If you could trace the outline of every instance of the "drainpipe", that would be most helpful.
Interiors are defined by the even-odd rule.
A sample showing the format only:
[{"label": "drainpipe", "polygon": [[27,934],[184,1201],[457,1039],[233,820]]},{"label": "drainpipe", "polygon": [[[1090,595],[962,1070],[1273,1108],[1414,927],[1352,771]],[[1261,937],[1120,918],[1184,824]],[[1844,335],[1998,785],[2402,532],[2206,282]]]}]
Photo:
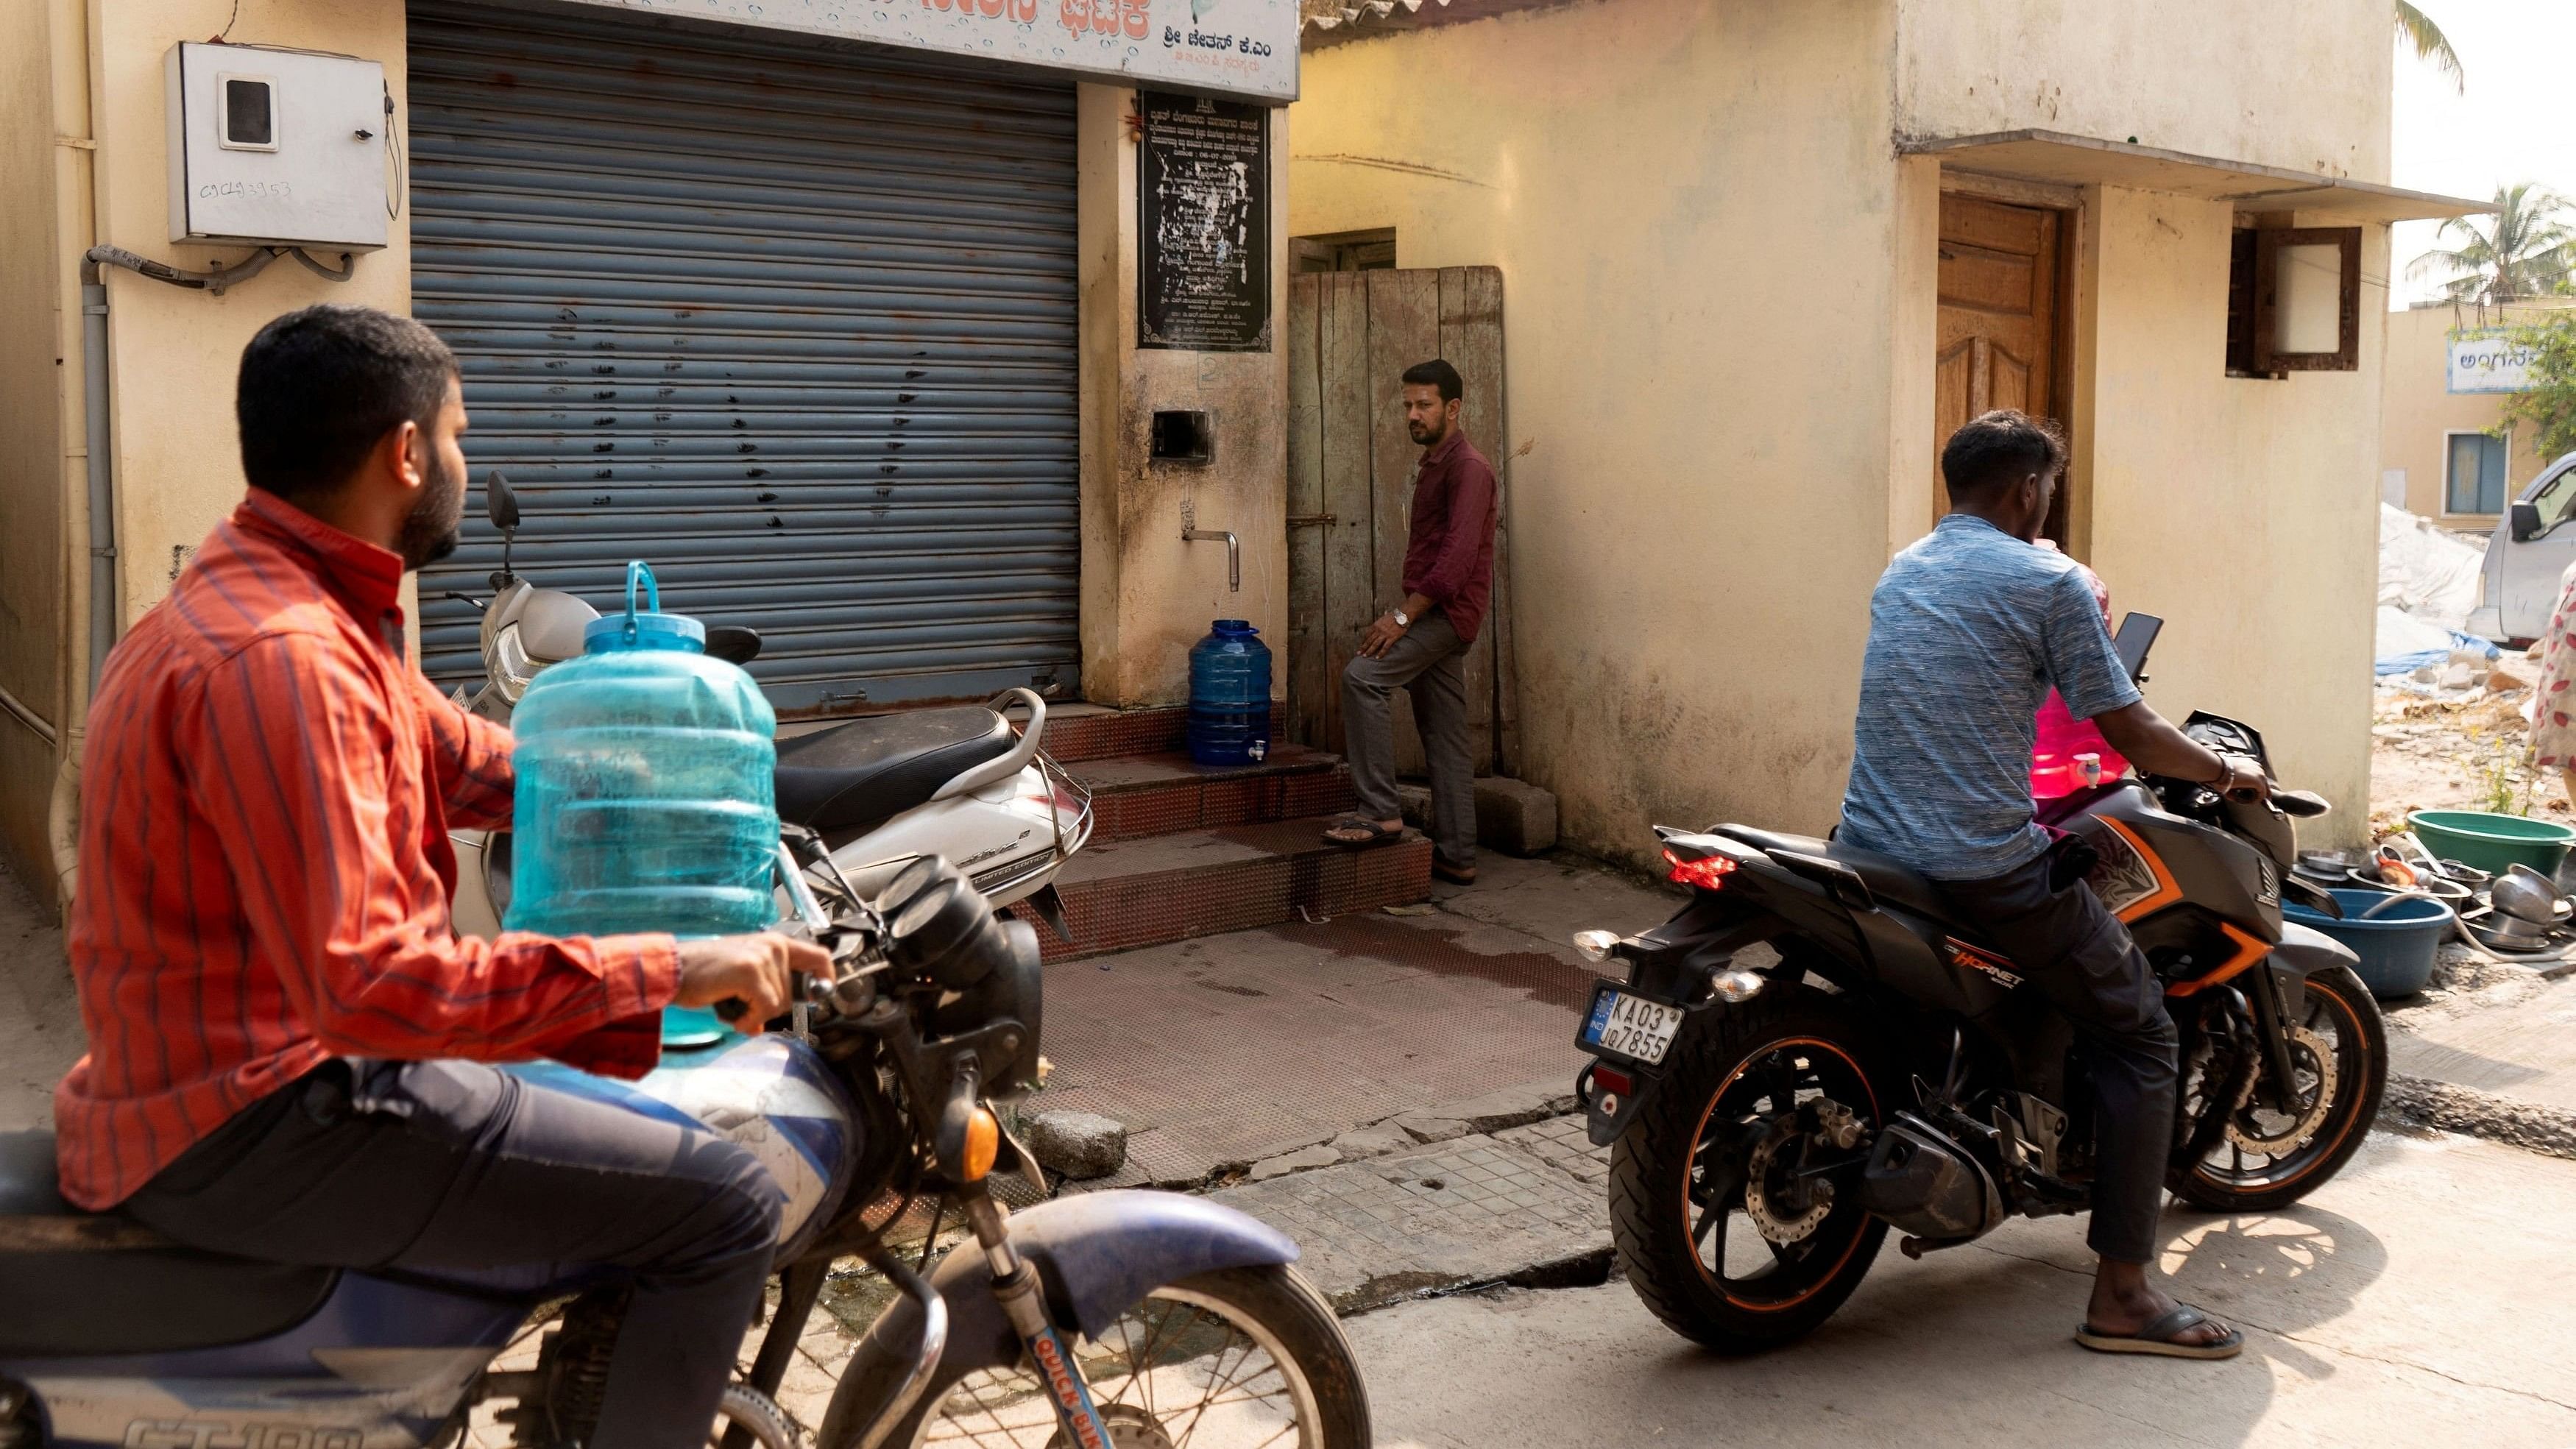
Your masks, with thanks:
[{"label": "drainpipe", "polygon": [[108,293],[98,261],[85,257],[81,268],[90,573],[89,606],[89,687],[94,696],[105,658],[117,639],[117,558],[109,408],[108,329]]}]

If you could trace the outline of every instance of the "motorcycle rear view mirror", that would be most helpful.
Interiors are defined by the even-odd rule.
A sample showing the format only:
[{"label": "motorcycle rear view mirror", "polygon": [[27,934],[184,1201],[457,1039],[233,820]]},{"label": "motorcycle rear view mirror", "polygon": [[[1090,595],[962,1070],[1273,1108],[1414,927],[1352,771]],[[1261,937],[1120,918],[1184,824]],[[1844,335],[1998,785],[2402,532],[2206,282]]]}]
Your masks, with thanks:
[{"label": "motorcycle rear view mirror", "polygon": [[2123,618],[2114,640],[2115,651],[2122,666],[2133,682],[2142,685],[2146,682],[2145,668],[2148,657],[2164,623],[2160,617],[2131,612]]},{"label": "motorcycle rear view mirror", "polygon": [[486,517],[503,536],[503,555],[500,568],[488,577],[495,591],[507,588],[515,579],[510,559],[515,530],[519,522],[519,509],[515,494],[506,478],[497,468],[488,473],[486,483]]},{"label": "motorcycle rear view mirror", "polygon": [[763,642],[757,630],[741,626],[715,626],[708,629],[705,641],[705,654],[739,665],[748,663],[759,655]]}]

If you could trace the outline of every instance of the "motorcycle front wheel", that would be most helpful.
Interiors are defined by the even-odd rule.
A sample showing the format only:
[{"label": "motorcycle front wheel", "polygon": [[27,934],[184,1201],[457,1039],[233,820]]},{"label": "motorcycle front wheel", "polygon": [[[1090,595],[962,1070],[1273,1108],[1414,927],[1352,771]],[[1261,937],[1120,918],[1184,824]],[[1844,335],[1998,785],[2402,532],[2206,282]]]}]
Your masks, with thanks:
[{"label": "motorcycle front wheel", "polygon": [[[1372,1439],[1365,1393],[1357,1365],[1329,1305],[1301,1274],[1285,1266],[1234,1269],[1199,1275],[1154,1289],[1099,1337],[1078,1339],[1073,1351],[1117,1449],[1366,1449]],[[1044,1386],[1025,1360],[1007,1369],[979,1369],[932,1395],[886,1442],[893,1445],[1057,1449],[1067,1443]]]},{"label": "motorcycle front wheel", "polygon": [[1648,1309],[1676,1332],[1722,1352],[1753,1352],[1792,1341],[1815,1329],[1855,1291],[1882,1246],[1888,1226],[1861,1208],[1853,1149],[1838,1148],[1816,1131],[1819,1116],[1842,1108],[1868,1132],[1882,1127],[1895,1110],[1869,1035],[1841,1003],[1819,992],[1776,988],[1740,1006],[1714,1008],[1687,1019],[1671,1050],[1661,1091],[1614,1145],[1610,1185],[1614,1243],[1625,1275]]},{"label": "motorcycle front wheel", "polygon": [[[2358,1150],[2378,1112],[2386,1085],[2388,1058],[2384,1020],[2370,991],[2350,969],[2336,966],[2307,977],[2302,1010],[2289,1025],[2292,1072],[2298,1095],[2287,1111],[2258,1092],[2234,1111],[2223,1136],[2200,1161],[2176,1167],[2172,1185],[2177,1196],[2196,1207],[2221,1214],[2272,1211],[2296,1201],[2329,1181]],[[2182,1098],[2183,1121],[2193,1121],[2212,1108],[2206,1097],[2215,1088],[2205,1062],[2187,1063]]]}]

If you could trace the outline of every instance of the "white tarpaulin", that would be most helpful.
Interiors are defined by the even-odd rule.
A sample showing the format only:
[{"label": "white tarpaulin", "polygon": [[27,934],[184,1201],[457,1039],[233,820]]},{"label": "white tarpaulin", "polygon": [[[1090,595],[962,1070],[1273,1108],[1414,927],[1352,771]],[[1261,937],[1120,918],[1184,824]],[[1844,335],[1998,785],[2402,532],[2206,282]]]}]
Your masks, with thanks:
[{"label": "white tarpaulin", "polygon": [[2461,630],[2479,601],[2484,550],[2417,516],[2383,503],[2380,510],[2378,604],[2394,607],[2439,630]]}]

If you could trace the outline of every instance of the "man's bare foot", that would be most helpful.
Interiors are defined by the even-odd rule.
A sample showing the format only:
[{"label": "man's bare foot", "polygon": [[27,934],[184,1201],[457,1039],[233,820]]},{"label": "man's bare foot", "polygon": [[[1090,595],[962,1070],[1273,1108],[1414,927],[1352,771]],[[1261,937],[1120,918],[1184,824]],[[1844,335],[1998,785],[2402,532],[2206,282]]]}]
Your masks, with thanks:
[{"label": "man's bare foot", "polygon": [[1367,846],[1400,838],[1405,827],[1401,818],[1377,820],[1354,816],[1338,821],[1323,833],[1323,838],[1330,843],[1347,846]]},{"label": "man's bare foot", "polygon": [[[2144,1265],[2120,1263],[2101,1259],[2085,1318],[2086,1326],[2106,1337],[2134,1335],[2180,1306],[2148,1279]],[[2226,1341],[2234,1331],[2229,1326],[2211,1319],[2174,1333],[2171,1342],[2194,1347],[2211,1347]]]}]

